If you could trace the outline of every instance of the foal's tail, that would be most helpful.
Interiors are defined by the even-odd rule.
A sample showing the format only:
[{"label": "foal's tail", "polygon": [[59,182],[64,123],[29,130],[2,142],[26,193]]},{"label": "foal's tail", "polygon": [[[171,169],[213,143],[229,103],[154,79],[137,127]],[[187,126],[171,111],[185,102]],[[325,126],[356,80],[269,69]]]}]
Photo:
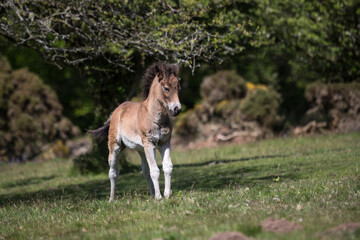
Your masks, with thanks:
[{"label": "foal's tail", "polygon": [[106,138],[107,138],[109,130],[110,124],[110,117],[104,124],[103,126],[97,129],[93,130],[89,130],[86,132],[93,136],[95,139],[102,140]]}]

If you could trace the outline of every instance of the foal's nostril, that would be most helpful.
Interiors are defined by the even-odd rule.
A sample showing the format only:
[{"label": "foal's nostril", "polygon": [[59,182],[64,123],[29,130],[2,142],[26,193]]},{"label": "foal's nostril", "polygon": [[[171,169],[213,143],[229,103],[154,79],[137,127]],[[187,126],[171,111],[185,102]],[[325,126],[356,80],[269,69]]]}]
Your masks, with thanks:
[{"label": "foal's nostril", "polygon": [[180,114],[181,110],[181,105],[178,103],[170,103],[169,108],[169,110],[172,116],[176,116]]},{"label": "foal's nostril", "polygon": [[174,115],[177,116],[181,111],[181,107],[177,107],[177,105],[174,109]]}]

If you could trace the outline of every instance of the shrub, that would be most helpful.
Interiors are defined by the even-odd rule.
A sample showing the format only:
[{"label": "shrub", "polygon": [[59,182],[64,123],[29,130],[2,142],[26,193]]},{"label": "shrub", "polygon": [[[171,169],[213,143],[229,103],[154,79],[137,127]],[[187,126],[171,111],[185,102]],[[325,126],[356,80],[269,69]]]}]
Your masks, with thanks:
[{"label": "shrub", "polygon": [[58,100],[56,95],[51,88],[44,84],[40,78],[26,69],[11,71],[10,65],[5,58],[0,58],[0,111],[1,115],[0,126],[0,152],[3,157],[21,159],[32,159],[40,153],[44,145],[57,139],[66,140],[69,136],[74,136],[80,133],[79,129],[72,124],[69,120],[62,115],[62,107]]},{"label": "shrub", "polygon": [[57,141],[44,151],[38,156],[39,161],[43,161],[50,160],[56,158],[68,158],[70,155],[70,150],[68,146],[66,146],[62,140],[57,140]]},{"label": "shrub", "polygon": [[306,122],[314,120],[319,122],[322,121],[326,121],[331,129],[336,129],[341,132],[360,131],[360,82],[325,84],[320,82],[316,82],[308,85],[305,92],[305,96],[311,107],[307,112],[305,118]]},{"label": "shrub", "polygon": [[202,81],[200,92],[203,99],[204,100],[211,104],[215,104],[225,99],[239,99],[243,98],[246,94],[247,89],[245,80],[234,71],[220,71],[215,74],[207,77]]},{"label": "shrub", "polygon": [[313,107],[317,107],[319,112],[323,114],[328,114],[332,110],[336,110],[338,114],[345,114],[347,113],[355,115],[360,112],[360,83],[355,82],[347,83],[341,83],[327,84],[319,82],[314,83],[310,84],[306,87],[305,96],[307,100]]},{"label": "shrub", "polygon": [[176,134],[186,137],[187,136],[193,136],[197,134],[197,130],[198,126],[197,125],[199,121],[199,120],[197,117],[196,112],[192,109],[180,114],[176,121],[175,128]]},{"label": "shrub", "polygon": [[246,97],[241,105],[241,110],[248,120],[255,120],[259,122],[263,126],[267,128],[271,128],[275,126],[281,119],[278,113],[279,108],[281,101],[281,95],[274,90],[270,89],[266,90],[259,88],[249,93],[247,97]]},{"label": "shrub", "polygon": [[215,107],[214,116],[220,119],[229,125],[233,124],[237,124],[243,121],[242,113],[241,113],[240,109],[241,101],[243,100],[235,99],[233,100],[224,100],[218,103]]},{"label": "shrub", "polygon": [[184,138],[186,143],[189,136],[193,138],[202,139],[206,141],[228,141],[226,139],[233,139],[238,142],[255,139],[272,133],[273,127],[280,122],[281,119],[278,113],[281,101],[280,94],[265,85],[247,82],[233,71],[221,71],[211,76],[205,78],[201,86],[201,93],[203,100],[192,109],[180,115],[175,126],[176,134],[180,137]]}]

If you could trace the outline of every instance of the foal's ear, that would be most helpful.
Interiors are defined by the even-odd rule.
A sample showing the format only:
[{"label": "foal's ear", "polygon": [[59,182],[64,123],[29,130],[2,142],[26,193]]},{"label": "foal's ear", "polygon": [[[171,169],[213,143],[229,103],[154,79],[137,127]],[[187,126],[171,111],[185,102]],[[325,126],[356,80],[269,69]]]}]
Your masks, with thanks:
[{"label": "foal's ear", "polygon": [[179,66],[178,65],[174,65],[174,68],[175,76],[178,76],[179,70]]},{"label": "foal's ear", "polygon": [[164,75],[162,72],[159,72],[158,74],[157,72],[158,81],[160,82],[162,79],[163,81]]},{"label": "foal's ear", "polygon": [[157,65],[156,64],[155,68],[156,75],[158,78],[159,83],[164,77],[164,70],[161,66]]}]

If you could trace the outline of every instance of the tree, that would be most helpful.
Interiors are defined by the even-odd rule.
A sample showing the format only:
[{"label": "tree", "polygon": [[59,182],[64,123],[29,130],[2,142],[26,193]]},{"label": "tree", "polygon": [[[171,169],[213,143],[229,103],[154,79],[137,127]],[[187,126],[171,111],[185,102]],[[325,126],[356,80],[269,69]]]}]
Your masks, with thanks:
[{"label": "tree", "polygon": [[141,0],[126,1],[118,0],[92,0],[88,1],[72,0],[59,1],[53,0],[27,0],[21,1],[7,0],[0,3],[0,34],[19,45],[23,45],[36,49],[47,59],[60,67],[68,64],[78,66],[88,77],[88,83],[94,96],[97,119],[97,124],[104,119],[117,104],[132,97],[136,94],[144,67],[151,61],[158,60],[179,63],[191,68],[192,72],[203,62],[219,63],[229,56],[243,52],[247,47],[256,47],[268,42],[264,31],[239,11],[241,2],[231,1],[200,0],[196,1],[163,1],[153,0],[149,1]]},{"label": "tree", "polygon": [[221,2],[204,0],[194,1],[160,1],[156,0],[148,1],[141,0],[127,1],[114,0],[110,1],[67,1],[44,0],[24,1],[8,0],[0,4],[1,10],[0,33],[18,43],[40,50],[46,58],[59,65],[64,63],[76,65],[81,64],[85,65],[96,71],[115,71],[121,67],[131,71],[134,64],[134,55],[138,52],[144,57],[152,57],[156,59],[182,62],[194,70],[198,61],[209,61],[214,60],[221,61],[222,56],[238,53],[251,45],[257,46],[262,44],[261,37],[262,33],[258,27],[240,13],[235,3],[228,1]]},{"label": "tree", "polygon": [[290,124],[299,123],[308,106],[304,97],[306,85],[315,81],[320,81],[328,83],[359,81],[360,73],[360,31],[359,24],[360,2],[355,0],[336,1],[338,0],[320,1],[288,0],[260,0],[249,3],[246,13],[255,24],[263,27],[271,43],[256,49],[250,49],[244,52],[232,67],[237,69],[248,81],[265,84],[270,84],[280,91],[283,99],[281,110]]},{"label": "tree", "polygon": [[264,1],[258,1],[258,7],[253,9],[256,24],[264,26],[273,42],[273,56],[285,58],[292,67],[293,76],[296,76],[295,81],[302,81],[300,84],[304,85],[304,81],[309,82],[318,80],[336,82],[348,82],[356,80],[360,75],[360,32],[359,25],[360,1],[354,0],[336,1],[338,0],[320,1],[288,0],[280,0],[274,1],[266,0]]}]

